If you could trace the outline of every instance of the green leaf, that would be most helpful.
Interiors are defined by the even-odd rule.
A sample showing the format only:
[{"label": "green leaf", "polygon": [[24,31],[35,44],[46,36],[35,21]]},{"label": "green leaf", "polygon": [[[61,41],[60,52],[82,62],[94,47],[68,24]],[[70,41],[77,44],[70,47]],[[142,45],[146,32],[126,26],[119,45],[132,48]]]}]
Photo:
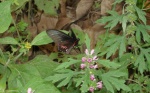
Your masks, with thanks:
[{"label": "green leaf", "polygon": [[114,35],[113,37],[109,38],[107,42],[104,44],[104,48],[106,48],[106,50],[100,54],[106,54],[106,58],[108,58],[112,55],[119,49],[119,57],[121,57],[126,50],[126,46],[125,37],[123,36],[118,36]]},{"label": "green leaf", "polygon": [[[149,26],[140,24],[137,24],[136,38],[136,39],[138,42],[139,44],[142,39],[146,42],[149,42],[150,40],[150,35],[148,34]],[[142,33],[142,38],[141,36]]]},{"label": "green leaf", "polygon": [[135,66],[139,68],[138,69],[142,75],[145,69],[146,71],[146,64],[144,59],[144,55],[141,53],[139,56],[138,55],[135,63]]},{"label": "green leaf", "polygon": [[57,88],[58,87],[64,86],[68,84],[72,77],[78,74],[78,72],[72,71],[68,69],[64,69],[60,71],[62,73],[60,74],[55,74],[54,76],[50,76],[44,79],[47,81],[53,81],[51,82],[55,83],[59,81],[62,81],[58,84]]},{"label": "green leaf", "polygon": [[2,33],[6,31],[9,27],[12,20],[10,8],[10,2],[9,1],[5,1],[0,3],[0,9],[3,11],[0,11],[0,33]]},{"label": "green leaf", "polygon": [[138,28],[136,31],[136,40],[139,44],[141,41],[141,37],[140,30]]},{"label": "green leaf", "polygon": [[82,45],[85,41],[85,33],[84,32],[74,28],[72,29],[76,36],[79,40],[79,43],[77,44]]},{"label": "green leaf", "polygon": [[120,71],[110,71],[104,74],[102,74],[102,80],[107,90],[112,91],[110,92],[114,93],[113,85],[117,90],[118,90],[122,89],[126,91],[131,91],[129,87],[123,83],[125,83],[125,80],[118,79],[123,76],[124,76],[128,75],[127,74]]},{"label": "green leaf", "polygon": [[29,0],[12,0],[14,4],[12,4],[11,9],[11,11],[15,11],[25,5]]},{"label": "green leaf", "polygon": [[58,66],[55,70],[58,70],[66,68],[74,64],[81,62],[80,60],[76,60],[69,58],[69,61],[68,62],[64,62]]},{"label": "green leaf", "polygon": [[134,65],[139,68],[137,69],[139,70],[141,74],[146,70],[148,71],[150,68],[150,62],[149,64],[150,60],[150,48],[144,49],[145,48],[140,48],[141,53],[138,55],[136,61]]},{"label": "green leaf", "polygon": [[28,62],[29,64],[30,65],[35,66],[33,67],[37,67],[36,68],[40,74],[42,78],[43,77],[44,78],[55,73],[53,70],[59,65],[59,64],[51,60],[51,58],[45,55],[39,55],[37,56],[32,60]]},{"label": "green leaf", "polygon": [[114,44],[109,47],[106,51],[107,51],[106,58],[107,59],[116,52],[119,47],[119,43],[121,42],[115,42]]},{"label": "green leaf", "polygon": [[35,0],[35,3],[40,10],[44,10],[45,13],[52,15],[57,15],[57,10],[59,6],[59,0]]},{"label": "green leaf", "polygon": [[126,45],[125,38],[123,36],[120,41],[122,42],[120,42],[119,53],[119,57],[121,57],[122,56],[125,51],[126,53]]},{"label": "green leaf", "polygon": [[97,61],[100,65],[101,64],[106,67],[109,68],[114,68],[115,69],[120,67],[121,65],[117,63],[113,62],[112,62],[109,60],[99,60]]},{"label": "green leaf", "polygon": [[0,44],[18,44],[18,43],[14,38],[10,37],[3,37],[5,38],[0,38]]},{"label": "green leaf", "polygon": [[90,39],[87,33],[85,36],[85,41],[87,49],[90,50]]},{"label": "green leaf", "polygon": [[52,42],[54,41],[50,38],[49,37],[45,31],[42,32],[35,37],[31,43],[33,45],[42,45],[47,44]]},{"label": "green leaf", "polygon": [[127,25],[127,17],[125,16],[123,16],[122,21],[122,25],[123,31],[125,34],[125,32]]},{"label": "green leaf", "polygon": [[117,25],[119,21],[120,22],[122,20],[122,16],[121,16],[115,11],[108,11],[108,13],[112,16],[102,17],[102,19],[99,19],[95,22],[104,24],[108,22],[108,24],[104,27],[106,28],[110,28],[111,29]]},{"label": "green leaf", "polygon": [[146,23],[146,18],[145,15],[147,14],[136,6],[134,6],[136,11],[137,11],[138,17],[142,20],[145,25]]},{"label": "green leaf", "polygon": [[123,0],[115,0],[115,2],[113,4],[121,3]]},{"label": "green leaf", "polygon": [[[8,86],[11,89],[17,89],[22,87],[26,85],[23,84],[25,84],[31,80],[32,78],[37,77],[41,78],[45,78],[55,73],[54,72],[53,70],[57,67],[57,63],[50,61],[50,58],[46,56],[38,55],[40,56],[38,56],[29,62],[25,64],[12,64],[12,65],[10,64],[8,65],[11,71],[11,76],[10,74]],[[45,81],[44,79],[43,81]]]},{"label": "green leaf", "polygon": [[33,89],[31,90],[35,92],[32,93],[36,92],[34,93],[47,93],[49,91],[53,93],[62,93],[50,82],[46,82],[40,77],[34,77],[32,78],[27,82],[24,84],[26,85],[19,88],[20,92],[20,93],[23,92],[21,93],[26,93],[28,89],[29,88]]},{"label": "green leaf", "polygon": [[6,85],[7,80],[6,82],[7,77],[7,73],[4,73],[4,74],[0,80],[0,92],[5,93]]}]

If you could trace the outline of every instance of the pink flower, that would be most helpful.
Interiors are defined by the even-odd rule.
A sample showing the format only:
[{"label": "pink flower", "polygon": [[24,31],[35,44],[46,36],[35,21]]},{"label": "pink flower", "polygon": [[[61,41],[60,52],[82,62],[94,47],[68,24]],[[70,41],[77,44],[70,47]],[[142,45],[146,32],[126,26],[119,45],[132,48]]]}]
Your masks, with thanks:
[{"label": "pink flower", "polygon": [[28,88],[27,93],[33,93],[32,88]]},{"label": "pink flower", "polygon": [[89,90],[90,92],[94,92],[94,87],[90,87]]},{"label": "pink flower", "polygon": [[90,53],[90,55],[93,55],[94,53],[94,49],[92,49]]},{"label": "pink flower", "polygon": [[82,62],[86,62],[87,58],[86,57],[82,57]]},{"label": "pink flower", "polygon": [[98,81],[100,82],[97,82],[97,88],[101,89],[102,87],[102,81]]},{"label": "pink flower", "polygon": [[94,69],[98,68],[98,65],[96,65],[90,64],[89,68],[93,69],[94,67]]},{"label": "pink flower", "polygon": [[90,78],[93,82],[95,80],[95,76],[93,75],[91,75]]},{"label": "pink flower", "polygon": [[97,56],[94,56],[93,59],[94,61],[98,60]]},{"label": "pink flower", "polygon": [[84,69],[86,66],[86,64],[81,64],[80,67],[82,69]]},{"label": "pink flower", "polygon": [[87,55],[89,55],[89,52],[87,48],[85,51],[86,56]]},{"label": "pink flower", "polygon": [[98,65],[94,65],[93,67],[94,69],[98,68]]},{"label": "pink flower", "polygon": [[89,63],[92,62],[92,58],[88,58],[87,60]]},{"label": "pink flower", "polygon": [[94,53],[94,49],[91,50],[89,54],[89,52],[87,48],[85,51],[86,56],[87,55],[93,55]]},{"label": "pink flower", "polygon": [[94,68],[94,65],[93,64],[90,64],[89,68],[92,68],[90,69]]}]

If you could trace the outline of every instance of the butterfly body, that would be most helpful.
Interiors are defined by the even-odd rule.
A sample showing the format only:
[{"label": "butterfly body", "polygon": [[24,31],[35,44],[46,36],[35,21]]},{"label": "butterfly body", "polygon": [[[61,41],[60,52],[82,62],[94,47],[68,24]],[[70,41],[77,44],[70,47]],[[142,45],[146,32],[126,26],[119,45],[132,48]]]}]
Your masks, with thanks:
[{"label": "butterfly body", "polygon": [[76,37],[72,37],[60,31],[56,30],[48,30],[46,31],[49,37],[53,39],[52,40],[56,43],[58,47],[58,51],[66,52],[68,55],[69,53],[73,47],[77,45],[79,40],[80,39],[76,39]]}]

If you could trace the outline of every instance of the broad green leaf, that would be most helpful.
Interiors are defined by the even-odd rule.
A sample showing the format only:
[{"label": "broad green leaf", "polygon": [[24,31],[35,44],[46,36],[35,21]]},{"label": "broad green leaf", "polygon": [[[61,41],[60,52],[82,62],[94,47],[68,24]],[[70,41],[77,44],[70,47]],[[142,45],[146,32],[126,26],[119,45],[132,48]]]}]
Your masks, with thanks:
[{"label": "broad green leaf", "polygon": [[3,37],[5,38],[0,38],[0,44],[18,44],[18,43],[14,38],[10,37]]},{"label": "broad green leaf", "polygon": [[[37,77],[41,78],[45,78],[55,73],[54,72],[53,70],[57,67],[57,63],[50,61],[49,57],[42,55],[44,56],[40,55],[38,56],[29,62],[25,64],[13,64],[8,65],[11,71],[11,76],[10,74],[8,86],[12,89],[21,88],[19,87],[24,86],[24,83],[25,85],[27,81],[28,83],[32,78]],[[18,83],[19,82],[21,83]]]},{"label": "broad green leaf", "polygon": [[137,12],[139,19],[141,19],[142,20],[145,25],[146,23],[146,18],[145,15],[147,14],[136,6],[134,6],[136,11],[137,11]]},{"label": "broad green leaf", "polygon": [[28,2],[30,0],[13,0],[13,3],[15,4],[12,4],[11,9],[11,11],[15,11],[20,8]]},{"label": "broad green leaf", "polygon": [[59,6],[59,0],[35,0],[35,3],[40,10],[44,10],[45,13],[52,15],[57,15],[57,10]]},{"label": "broad green leaf", "polygon": [[7,73],[4,73],[2,76],[2,78],[0,78],[0,92],[5,93],[6,85],[7,80],[6,82],[7,79]]},{"label": "broad green leaf", "polygon": [[[20,87],[25,86],[23,85],[31,79],[31,78],[36,77],[41,77],[39,72],[38,71],[34,66],[27,64],[12,64],[14,65],[9,65],[10,71],[11,69],[11,74],[10,74],[8,82],[9,82],[8,85],[9,88],[12,89],[18,89]],[[19,82],[21,83],[18,83]]]},{"label": "broad green leaf", "polygon": [[77,38],[78,40],[79,38],[79,43],[77,44],[82,45],[85,41],[85,33],[84,32],[73,28],[74,29],[72,29],[75,34]]},{"label": "broad green leaf", "polygon": [[3,1],[5,2],[1,2],[0,5],[0,10],[1,8],[0,15],[0,33],[2,33],[6,31],[10,25],[12,20],[10,8],[10,2],[8,1]]},{"label": "broad green leaf", "polygon": [[50,82],[46,82],[40,77],[35,77],[31,78],[28,82],[26,82],[25,86],[24,86],[20,88],[19,87],[20,93],[21,93],[22,90],[22,93],[26,93],[29,87],[30,88],[35,92],[32,93],[49,93],[47,92],[56,93],[62,93]]},{"label": "broad green leaf", "polygon": [[100,64],[101,64],[106,67],[109,68],[114,68],[115,69],[121,66],[120,64],[113,62],[112,62],[109,60],[100,60],[96,61]]},{"label": "broad green leaf", "polygon": [[31,43],[33,45],[42,45],[47,44],[53,42],[53,40],[49,37],[45,31],[42,32],[35,37]]},{"label": "broad green leaf", "polygon": [[36,56],[33,60],[29,61],[29,65],[31,65],[35,67],[36,67],[36,68],[40,74],[42,78],[43,77],[44,78],[55,73],[53,70],[60,64],[57,63],[52,61],[51,58],[45,55],[40,55]]}]

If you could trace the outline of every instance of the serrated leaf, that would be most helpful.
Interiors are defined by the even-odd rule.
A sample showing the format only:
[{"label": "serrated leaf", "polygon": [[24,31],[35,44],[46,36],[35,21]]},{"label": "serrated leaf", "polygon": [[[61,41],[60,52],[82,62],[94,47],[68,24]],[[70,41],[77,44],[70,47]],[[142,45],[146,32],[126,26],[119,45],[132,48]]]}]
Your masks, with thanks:
[{"label": "serrated leaf", "polygon": [[0,38],[0,44],[18,44],[18,43],[14,38],[10,37],[3,37],[5,38]]},{"label": "serrated leaf", "polygon": [[139,73],[143,74],[144,70],[146,70],[146,66],[144,58],[144,55],[141,53],[137,58],[136,63],[135,61],[135,66],[137,66],[139,71],[141,72]]},{"label": "serrated leaf", "polygon": [[119,47],[119,43],[121,42],[117,42],[115,43],[108,48],[107,50],[106,59],[107,59],[116,52],[116,51]]},{"label": "serrated leaf", "polygon": [[79,62],[82,62],[79,60],[69,59],[69,62],[65,62],[59,65],[55,70],[58,70],[69,67],[70,66]]},{"label": "serrated leaf", "polygon": [[116,89],[117,87],[117,91],[118,90],[122,89],[126,91],[130,91],[130,89],[127,85],[123,84],[125,83],[125,80],[118,79],[121,78],[119,77],[125,76],[128,74],[118,71],[110,71],[104,74],[102,74],[102,80],[107,90],[112,91],[110,92],[114,93],[113,85]]},{"label": "serrated leaf", "polygon": [[113,62],[112,62],[109,60],[100,60],[96,61],[100,64],[101,64],[106,67],[109,68],[114,68],[115,69],[121,66],[120,64]]},{"label": "serrated leaf", "polygon": [[136,31],[136,40],[139,44],[141,41],[141,37],[140,30],[138,28]]},{"label": "serrated leaf", "polygon": [[125,33],[126,28],[127,24],[127,17],[125,16],[123,16],[122,20],[122,24],[123,32]]},{"label": "serrated leaf", "polygon": [[142,20],[145,25],[146,23],[146,18],[145,15],[147,14],[136,6],[134,6],[136,11],[137,11],[138,17]]},{"label": "serrated leaf", "polygon": [[2,33],[6,31],[10,25],[12,19],[11,15],[10,4],[12,4],[8,1],[5,1],[0,3],[0,9],[3,11],[0,11],[0,33]]},{"label": "serrated leaf", "polygon": [[49,37],[45,31],[42,32],[35,37],[31,43],[33,45],[42,45],[47,44],[53,42],[53,40]]},{"label": "serrated leaf", "polygon": [[125,51],[126,53],[126,44],[125,46],[126,42],[125,44],[125,39],[126,38],[122,37],[119,48],[119,57],[121,57],[122,56]]},{"label": "serrated leaf", "polygon": [[74,74],[72,73],[68,73],[66,78],[59,83],[57,87],[59,87],[67,85],[70,81]]},{"label": "serrated leaf", "polygon": [[90,50],[90,41],[91,41],[87,33],[85,36],[85,41],[87,49]]}]

